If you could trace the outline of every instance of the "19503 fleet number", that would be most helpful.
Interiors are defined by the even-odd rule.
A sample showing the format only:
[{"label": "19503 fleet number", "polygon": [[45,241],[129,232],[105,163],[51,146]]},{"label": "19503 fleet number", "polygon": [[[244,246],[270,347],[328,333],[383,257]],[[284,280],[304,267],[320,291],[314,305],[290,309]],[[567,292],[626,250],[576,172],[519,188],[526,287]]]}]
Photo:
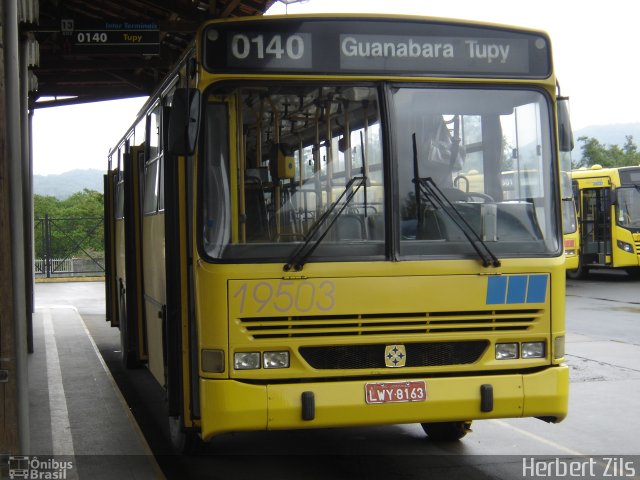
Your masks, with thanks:
[{"label": "19503 fleet number", "polygon": [[317,309],[323,311],[328,311],[334,309],[336,302],[335,296],[336,286],[334,282],[327,280],[318,283],[304,280],[306,281],[282,281],[275,285],[265,281],[252,284],[243,281],[231,296],[239,301],[239,313],[259,313],[268,308],[272,308],[281,313],[297,312],[304,313]]}]

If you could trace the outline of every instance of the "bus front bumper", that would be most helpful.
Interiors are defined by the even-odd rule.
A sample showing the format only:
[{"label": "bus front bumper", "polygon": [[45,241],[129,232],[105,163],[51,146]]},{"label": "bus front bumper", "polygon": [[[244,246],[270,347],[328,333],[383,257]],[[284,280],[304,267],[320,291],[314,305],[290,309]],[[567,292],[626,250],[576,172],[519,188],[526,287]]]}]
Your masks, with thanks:
[{"label": "bus front bumper", "polygon": [[[551,367],[537,373],[455,377],[425,378],[427,398],[423,401],[395,403],[366,403],[365,384],[377,382],[373,380],[342,381],[314,383],[257,385],[231,380],[200,379],[201,397],[201,436],[206,440],[225,432],[288,429],[339,427],[408,423],[416,423],[523,417],[542,417],[561,420],[567,415],[569,379],[568,366]],[[491,385],[493,405],[491,411],[481,411],[481,389],[482,385]],[[313,420],[303,420],[303,396],[304,392],[312,392],[313,402]],[[408,379],[400,377],[392,380],[384,379],[386,383],[404,381]]]}]

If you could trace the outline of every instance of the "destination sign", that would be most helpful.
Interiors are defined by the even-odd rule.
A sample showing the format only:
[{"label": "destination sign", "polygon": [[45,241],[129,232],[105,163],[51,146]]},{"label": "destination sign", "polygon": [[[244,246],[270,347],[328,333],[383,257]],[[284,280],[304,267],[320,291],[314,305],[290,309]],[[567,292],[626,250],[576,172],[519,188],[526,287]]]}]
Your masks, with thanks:
[{"label": "destination sign", "polygon": [[519,74],[527,73],[529,69],[528,44],[527,40],[492,38],[421,37],[373,35],[355,35],[345,34],[340,36],[340,67],[344,70],[414,71],[418,69],[428,72],[465,72],[488,73],[507,72]]},{"label": "destination sign", "polygon": [[116,22],[101,22],[99,23],[74,25],[71,22],[71,29],[67,24],[67,31],[62,33],[67,37],[71,37],[74,49],[85,53],[108,54],[126,54],[159,55],[160,35],[158,25],[154,23]]},{"label": "destination sign", "polygon": [[631,185],[635,186],[640,185],[640,168],[636,167],[631,167],[629,168],[624,168],[619,170],[620,181],[622,185],[626,186]]},{"label": "destination sign", "polygon": [[204,30],[204,67],[211,72],[238,72],[251,73],[262,72],[344,74],[391,74],[433,76],[471,76],[545,78],[550,74],[550,55],[548,39],[544,35],[502,28],[428,22],[388,20],[370,20],[285,19],[251,22],[225,23],[213,23]]}]

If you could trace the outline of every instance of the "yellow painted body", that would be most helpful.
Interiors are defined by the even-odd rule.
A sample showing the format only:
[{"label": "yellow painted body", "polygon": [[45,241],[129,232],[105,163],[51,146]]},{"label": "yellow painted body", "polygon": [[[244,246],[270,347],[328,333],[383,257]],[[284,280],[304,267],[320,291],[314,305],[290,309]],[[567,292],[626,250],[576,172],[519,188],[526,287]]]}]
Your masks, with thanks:
[{"label": "yellow painted body", "polygon": [[[366,404],[365,399],[365,381],[359,380],[311,383],[256,385],[229,380],[218,381],[201,379],[200,384],[203,407],[202,434],[204,440],[228,431],[318,428],[425,422],[458,421],[481,419],[544,416],[554,416],[560,419],[566,415],[568,400],[568,366],[560,366],[527,375],[513,374],[486,375],[473,377],[459,376],[439,378],[418,377],[426,381],[427,399],[423,402],[384,404]],[[301,420],[301,394],[308,391],[315,393],[316,418],[311,421]],[[486,413],[480,412],[480,387],[484,384],[492,384],[494,389],[494,411]],[[401,375],[396,379],[405,380]]]},{"label": "yellow painted body", "polygon": [[[196,292],[207,292],[206,296],[198,295],[199,329],[202,349],[225,349],[227,365],[233,365],[233,353],[240,351],[291,351],[291,368],[271,370],[232,370],[218,375],[201,371],[201,433],[205,440],[223,432],[243,430],[327,427],[531,416],[566,417],[568,402],[568,369],[561,358],[555,359],[550,347],[544,359],[495,360],[495,343],[515,341],[544,341],[552,347],[555,337],[564,335],[564,261],[562,257],[545,262],[525,261],[504,261],[500,274],[552,272],[545,302],[488,306],[486,300],[488,275],[480,271],[476,261],[429,262],[430,275],[425,275],[425,262],[404,262],[397,264],[382,262],[341,264],[313,263],[305,267],[304,275],[278,277],[281,265],[209,265],[199,261]],[[391,336],[399,344],[487,339],[488,345],[478,360],[469,365],[372,369],[365,380],[350,379],[348,370],[322,370],[309,367],[298,352],[301,346],[324,345],[386,344]],[[365,383],[398,380],[425,379],[428,399],[424,402],[369,405],[365,402]],[[310,422],[301,419],[301,394],[306,391],[315,392],[316,418]],[[493,384],[495,408],[490,414],[480,412],[480,388],[482,384]],[[284,315],[276,324],[260,319]],[[268,333],[272,338],[258,338],[269,327]],[[228,324],[212,319],[229,318]],[[312,302],[317,307],[306,312]],[[513,370],[529,370],[516,375]]]}]

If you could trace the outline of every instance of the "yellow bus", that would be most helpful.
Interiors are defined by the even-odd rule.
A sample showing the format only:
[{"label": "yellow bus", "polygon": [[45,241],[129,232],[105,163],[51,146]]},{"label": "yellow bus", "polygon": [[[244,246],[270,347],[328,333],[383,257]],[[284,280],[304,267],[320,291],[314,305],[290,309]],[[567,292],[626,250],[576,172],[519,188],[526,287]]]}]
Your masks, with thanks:
[{"label": "yellow bus", "polygon": [[577,215],[575,205],[573,198],[562,198],[563,232],[565,259],[565,266],[568,271],[572,271],[578,268],[579,264],[579,258],[578,254],[580,246],[580,239],[577,221]]},{"label": "yellow bus", "polygon": [[569,272],[578,268],[578,255],[580,244],[576,209],[573,195],[571,179],[571,156],[570,151],[560,153],[562,211],[562,219],[565,257],[566,262],[565,267]]},{"label": "yellow bus", "polygon": [[[212,21],[199,28],[196,41],[110,153],[107,180],[108,320],[121,328],[123,359],[128,366],[144,365],[165,391],[173,442],[184,449],[226,432],[420,423],[431,440],[462,438],[473,420],[530,416],[557,423],[568,414],[568,369],[564,362],[565,261],[563,255],[559,157],[570,133],[565,102],[557,99],[549,38],[542,32],[486,24],[399,16],[327,15],[247,18]],[[470,171],[483,179],[470,188]],[[511,171],[510,182],[502,182],[503,171]]]},{"label": "yellow bus", "polygon": [[588,168],[579,169],[571,172],[574,198],[576,203],[580,242],[579,255],[579,262],[575,269],[567,272],[570,278],[580,278],[586,275],[590,268],[623,268],[633,275],[637,274],[640,263],[640,166],[604,168],[598,164]]}]

